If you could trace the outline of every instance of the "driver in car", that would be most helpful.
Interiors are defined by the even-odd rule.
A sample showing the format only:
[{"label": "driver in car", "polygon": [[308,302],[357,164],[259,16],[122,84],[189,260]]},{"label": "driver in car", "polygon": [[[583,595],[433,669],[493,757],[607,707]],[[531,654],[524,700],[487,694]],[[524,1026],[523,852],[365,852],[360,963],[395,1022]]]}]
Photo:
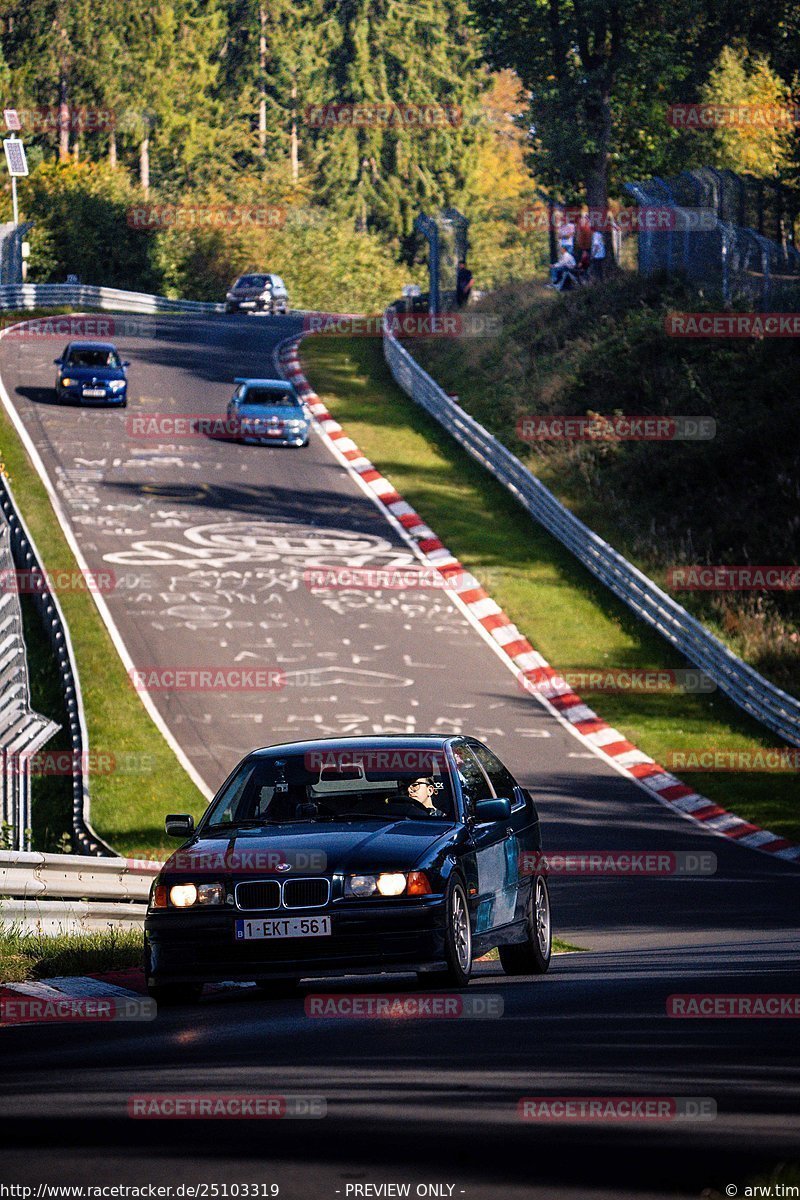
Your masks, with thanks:
[{"label": "driver in car", "polygon": [[424,806],[427,811],[427,815],[440,818],[446,814],[434,806],[433,799],[436,789],[435,784],[431,778],[421,776],[408,784],[407,789],[409,797],[414,801]]}]

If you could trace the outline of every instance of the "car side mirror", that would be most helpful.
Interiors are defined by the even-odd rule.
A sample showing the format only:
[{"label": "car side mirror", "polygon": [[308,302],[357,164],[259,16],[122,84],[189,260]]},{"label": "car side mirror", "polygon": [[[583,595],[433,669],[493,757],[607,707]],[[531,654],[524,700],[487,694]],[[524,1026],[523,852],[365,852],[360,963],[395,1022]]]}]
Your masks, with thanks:
[{"label": "car side mirror", "polygon": [[194,819],[192,815],[188,814],[168,814],[165,819],[165,830],[167,835],[175,837],[186,837],[190,835],[194,832]]},{"label": "car side mirror", "polygon": [[511,815],[511,800],[504,798],[494,798],[476,801],[474,815],[476,823],[486,824],[491,823],[500,823],[508,821]]},{"label": "car side mirror", "polygon": [[128,361],[123,361],[122,363],[122,367],[125,368],[129,367],[132,364]]},{"label": "car side mirror", "polygon": [[63,360],[60,358],[58,358],[54,360],[53,359],[54,365],[61,366],[63,365]]}]

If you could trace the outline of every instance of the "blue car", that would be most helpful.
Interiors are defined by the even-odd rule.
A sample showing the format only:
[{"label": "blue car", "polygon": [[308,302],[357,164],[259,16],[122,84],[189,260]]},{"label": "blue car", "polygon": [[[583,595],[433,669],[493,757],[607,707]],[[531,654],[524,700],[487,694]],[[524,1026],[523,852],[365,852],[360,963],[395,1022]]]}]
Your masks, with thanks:
[{"label": "blue car", "polygon": [[127,382],[126,369],[130,364],[121,360],[118,352],[113,344],[105,342],[76,341],[68,344],[61,358],[53,360],[59,369],[55,384],[56,395],[59,401],[75,401],[80,403],[107,404],[123,407],[127,406]]},{"label": "blue car", "polygon": [[284,380],[272,379],[237,378],[234,382],[238,385],[228,406],[227,415],[228,423],[234,435],[248,441],[266,442],[301,447],[308,446],[310,430],[310,416],[291,383]]}]

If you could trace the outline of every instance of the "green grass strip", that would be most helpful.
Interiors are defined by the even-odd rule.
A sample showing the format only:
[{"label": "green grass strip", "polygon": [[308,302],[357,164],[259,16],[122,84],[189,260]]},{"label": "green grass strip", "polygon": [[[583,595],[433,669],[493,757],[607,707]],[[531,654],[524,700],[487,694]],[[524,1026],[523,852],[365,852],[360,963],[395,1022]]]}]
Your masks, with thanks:
[{"label": "green grass strip", "polygon": [[17,926],[7,924],[0,927],[0,982],[11,982],[96,973],[142,966],[143,957],[141,929],[121,930],[112,927],[107,931],[82,934],[67,934],[51,936],[24,930]]},{"label": "green grass strip", "polygon": [[[607,668],[657,670],[686,668],[687,664],[607,591],[444,431],[396,387],[385,364],[379,341],[321,337],[303,342],[303,357],[316,390],[358,445],[480,582],[549,662],[561,671]],[[717,693],[689,694],[674,690],[642,693],[605,691],[596,696],[584,690],[584,700],[642,750],[668,767],[670,752],[756,749],[774,746],[777,740]],[[794,840],[800,840],[796,773],[725,773],[702,771],[682,775],[692,787],[743,818]]]}]

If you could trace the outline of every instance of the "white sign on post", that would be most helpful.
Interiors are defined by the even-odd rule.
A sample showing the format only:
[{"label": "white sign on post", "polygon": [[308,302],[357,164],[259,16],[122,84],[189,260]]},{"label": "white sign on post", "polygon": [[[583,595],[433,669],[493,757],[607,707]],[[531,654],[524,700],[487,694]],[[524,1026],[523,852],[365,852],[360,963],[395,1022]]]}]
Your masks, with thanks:
[{"label": "white sign on post", "polygon": [[12,138],[3,140],[3,144],[9,173],[12,178],[28,176],[28,166],[23,143],[19,139]]},{"label": "white sign on post", "polygon": [[21,130],[21,122],[17,110],[13,109],[4,109],[4,117],[7,129],[11,131],[17,131]]}]

